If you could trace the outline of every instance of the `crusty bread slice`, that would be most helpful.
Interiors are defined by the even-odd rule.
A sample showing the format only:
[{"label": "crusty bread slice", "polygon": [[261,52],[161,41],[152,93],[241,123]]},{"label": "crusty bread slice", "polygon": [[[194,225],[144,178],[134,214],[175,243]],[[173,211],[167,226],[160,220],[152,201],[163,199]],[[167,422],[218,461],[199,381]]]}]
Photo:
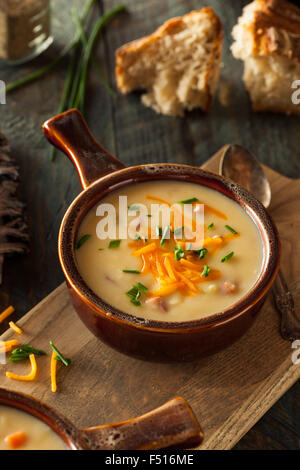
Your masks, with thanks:
[{"label": "crusty bread slice", "polygon": [[142,102],[159,113],[170,115],[183,115],[185,109],[191,110],[198,107],[205,111],[209,109],[218,83],[221,57],[223,31],[221,22],[212,9],[207,7],[199,11],[193,11],[181,17],[171,19],[158,28],[152,35],[136,40],[121,47],[116,53],[116,73],[117,85],[120,91],[125,94],[137,89],[145,89],[146,93],[142,95]]},{"label": "crusty bread slice", "polygon": [[244,61],[244,72],[243,79],[251,98],[254,110],[259,111],[265,111],[284,112],[288,114],[300,114],[300,105],[294,104],[291,98],[293,92],[292,83],[300,77],[300,8],[285,0],[256,0],[244,7],[243,14],[239,19],[238,23],[233,29],[232,34],[235,41],[232,46],[232,52],[235,57]]}]

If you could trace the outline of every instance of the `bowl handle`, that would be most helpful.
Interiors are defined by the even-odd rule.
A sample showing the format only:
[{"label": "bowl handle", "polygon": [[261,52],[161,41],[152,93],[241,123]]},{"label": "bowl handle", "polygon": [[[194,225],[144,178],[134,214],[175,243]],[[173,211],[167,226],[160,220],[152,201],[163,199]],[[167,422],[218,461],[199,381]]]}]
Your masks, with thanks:
[{"label": "bowl handle", "polygon": [[44,123],[43,128],[44,136],[55,146],[61,150],[68,156],[75,166],[79,176],[81,184],[84,189],[100,177],[120,169],[125,168],[125,165],[115,158],[100,145],[94,138],[90,132],[86,122],[80,112],[76,109],[72,109],[63,113],[53,117]]},{"label": "bowl handle", "polygon": [[163,448],[172,446],[181,447],[193,447],[201,443],[203,439],[203,433],[195,415],[188,402],[179,396],[169,401],[160,407],[137,418],[119,423],[89,428],[81,431],[89,449],[96,450],[150,450]]}]

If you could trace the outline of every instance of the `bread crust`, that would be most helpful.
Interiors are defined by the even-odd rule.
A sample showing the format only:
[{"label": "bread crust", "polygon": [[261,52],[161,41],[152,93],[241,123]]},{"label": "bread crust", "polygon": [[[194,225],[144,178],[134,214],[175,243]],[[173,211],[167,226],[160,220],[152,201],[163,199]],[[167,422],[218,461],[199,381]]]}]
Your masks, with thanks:
[{"label": "bread crust", "polygon": [[260,55],[279,55],[300,63],[300,8],[285,0],[256,0],[257,7],[254,12],[253,22],[248,27],[252,31],[253,37],[253,54]]},{"label": "bread crust", "polygon": [[[126,79],[126,69],[132,65],[143,52],[156,45],[163,36],[175,34],[186,28],[185,20],[202,15],[207,15],[212,22],[215,30],[215,37],[213,44],[211,57],[209,65],[205,75],[205,92],[207,95],[206,104],[203,110],[207,111],[211,106],[219,75],[219,64],[222,51],[223,31],[222,23],[211,7],[205,7],[200,10],[194,10],[183,16],[172,18],[167,21],[151,34],[147,36],[140,38],[125,44],[116,51],[116,78],[118,89],[124,94],[131,92],[134,88],[129,86]],[[147,83],[145,83],[142,88],[147,89]]]}]

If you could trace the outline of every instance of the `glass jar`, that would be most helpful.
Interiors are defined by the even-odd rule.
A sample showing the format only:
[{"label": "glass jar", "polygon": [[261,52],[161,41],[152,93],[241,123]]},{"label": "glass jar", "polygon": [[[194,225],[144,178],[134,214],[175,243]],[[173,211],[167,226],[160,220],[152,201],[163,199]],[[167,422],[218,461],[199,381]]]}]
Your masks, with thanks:
[{"label": "glass jar", "polygon": [[52,43],[53,39],[51,35],[50,22],[51,17],[50,4],[50,0],[0,0],[0,61],[13,65],[23,63],[35,57],[45,50]]}]

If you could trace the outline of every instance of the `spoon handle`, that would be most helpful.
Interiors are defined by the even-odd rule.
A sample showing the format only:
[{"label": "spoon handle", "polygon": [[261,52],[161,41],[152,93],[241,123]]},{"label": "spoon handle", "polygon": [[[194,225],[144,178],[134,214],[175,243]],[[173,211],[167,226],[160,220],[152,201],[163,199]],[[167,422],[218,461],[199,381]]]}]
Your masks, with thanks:
[{"label": "spoon handle", "polygon": [[281,334],[283,338],[289,341],[293,341],[300,338],[300,320],[296,314],[293,297],[289,289],[283,274],[280,269],[274,283],[273,291],[275,303],[277,308],[281,315]]},{"label": "spoon handle", "polygon": [[182,447],[194,447],[200,444],[203,439],[203,432],[188,402],[180,397],[176,397],[158,408],[139,417],[123,422],[110,425],[99,426],[81,430],[86,443],[91,450],[150,450],[159,449],[171,446]]},{"label": "spoon handle", "polygon": [[[253,191],[256,196],[267,209],[271,200],[271,191],[269,183],[258,160],[246,149],[239,145],[224,145],[212,158],[215,168],[218,164],[218,171],[220,175],[227,176],[239,183],[243,186],[247,188],[247,182],[251,182],[250,188],[257,191]],[[300,337],[300,319],[297,318],[294,305],[294,301],[283,274],[280,269],[273,285],[273,291],[275,303],[278,310],[281,315],[281,335],[285,340],[292,341]],[[247,177],[245,181],[242,177],[243,172]]]},{"label": "spoon handle", "polygon": [[86,122],[80,112],[76,109],[72,109],[53,117],[44,123],[43,128],[44,134],[50,143],[65,153],[74,165],[78,173],[81,184],[84,189],[101,177],[118,170],[122,169],[126,166],[115,158],[96,141],[90,132]]}]

